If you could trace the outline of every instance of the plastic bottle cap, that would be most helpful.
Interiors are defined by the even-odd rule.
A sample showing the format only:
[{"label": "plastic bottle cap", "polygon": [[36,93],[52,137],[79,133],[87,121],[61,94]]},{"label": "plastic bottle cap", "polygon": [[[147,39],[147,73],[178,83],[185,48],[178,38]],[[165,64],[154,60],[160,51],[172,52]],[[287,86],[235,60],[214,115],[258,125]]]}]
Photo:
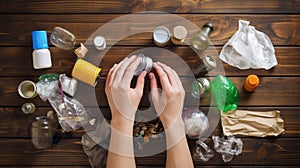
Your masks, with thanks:
[{"label": "plastic bottle cap", "polygon": [[253,86],[260,84],[259,83],[259,78],[255,75],[249,75],[248,78],[248,83]]},{"label": "plastic bottle cap", "polygon": [[33,49],[46,49],[48,48],[47,33],[45,30],[42,30],[38,31],[33,31],[32,34]]},{"label": "plastic bottle cap", "polygon": [[173,30],[173,37],[179,40],[185,39],[187,35],[187,31],[185,27],[181,26],[176,26]]}]

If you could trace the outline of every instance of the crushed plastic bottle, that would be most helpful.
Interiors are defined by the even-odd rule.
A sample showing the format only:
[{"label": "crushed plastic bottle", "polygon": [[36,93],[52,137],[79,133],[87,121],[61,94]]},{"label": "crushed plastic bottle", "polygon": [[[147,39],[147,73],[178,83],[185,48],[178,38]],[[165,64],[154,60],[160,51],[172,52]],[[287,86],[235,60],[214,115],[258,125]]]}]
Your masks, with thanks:
[{"label": "crushed plastic bottle", "polygon": [[59,75],[57,74],[44,74],[39,77],[39,80],[36,85],[37,89],[37,92],[39,96],[43,101],[47,101],[48,98],[52,96],[55,96],[56,93],[58,93],[58,79]]},{"label": "crushed plastic bottle", "polygon": [[226,113],[226,112],[236,110],[238,106],[239,94],[237,89],[233,82],[225,76],[219,75],[211,82],[211,86],[212,94],[216,102],[217,106],[218,109]]},{"label": "crushed plastic bottle", "polygon": [[188,137],[194,139],[200,138],[202,134],[203,136],[207,130],[208,130],[209,126],[208,118],[206,117],[204,113],[197,108],[185,108],[182,115],[185,126],[185,131]]},{"label": "crushed plastic bottle", "polygon": [[197,161],[201,161],[206,162],[214,156],[214,152],[202,141],[201,140],[197,140],[196,143],[196,150],[194,154],[193,155],[193,159]]},{"label": "crushed plastic bottle", "polygon": [[224,162],[229,162],[232,160],[234,155],[238,155],[242,153],[243,143],[241,139],[239,138],[235,138],[234,136],[230,136],[226,138],[224,137],[220,138],[222,137],[216,136],[212,136],[213,141],[214,143],[214,147],[217,152],[221,154],[222,154],[222,158]]}]

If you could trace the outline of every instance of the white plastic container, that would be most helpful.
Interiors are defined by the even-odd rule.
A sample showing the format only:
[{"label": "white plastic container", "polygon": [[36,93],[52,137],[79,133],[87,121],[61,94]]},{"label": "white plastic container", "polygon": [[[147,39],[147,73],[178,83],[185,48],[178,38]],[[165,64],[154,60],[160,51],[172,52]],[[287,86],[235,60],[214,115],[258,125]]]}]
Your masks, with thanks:
[{"label": "white plastic container", "polygon": [[42,30],[43,31],[34,31],[32,32],[32,36],[33,48],[34,50],[32,54],[33,60],[33,67],[36,69],[41,69],[48,68],[52,67],[51,55],[49,50],[48,49],[47,32]]}]

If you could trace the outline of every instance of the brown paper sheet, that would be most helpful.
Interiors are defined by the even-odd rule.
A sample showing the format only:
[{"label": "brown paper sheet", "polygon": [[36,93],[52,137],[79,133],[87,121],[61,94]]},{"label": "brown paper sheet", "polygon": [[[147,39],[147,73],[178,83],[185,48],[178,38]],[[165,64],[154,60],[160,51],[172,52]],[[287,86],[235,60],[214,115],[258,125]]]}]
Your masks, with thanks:
[{"label": "brown paper sheet", "polygon": [[277,136],[282,133],[284,132],[284,120],[281,118],[279,110],[270,111],[264,112],[258,111],[236,110],[236,111],[225,113],[221,112],[221,117],[223,132],[225,136],[236,135],[242,135],[259,137],[272,136]]}]

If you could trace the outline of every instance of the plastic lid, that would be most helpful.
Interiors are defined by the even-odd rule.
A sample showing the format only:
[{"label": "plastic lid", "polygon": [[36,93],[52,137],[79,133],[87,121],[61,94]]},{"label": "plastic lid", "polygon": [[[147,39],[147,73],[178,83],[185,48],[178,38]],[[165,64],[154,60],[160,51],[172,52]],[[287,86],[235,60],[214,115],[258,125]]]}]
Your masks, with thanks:
[{"label": "plastic lid", "polygon": [[250,85],[254,86],[259,84],[259,78],[255,75],[250,75],[247,77],[247,81]]},{"label": "plastic lid", "polygon": [[48,48],[47,33],[45,30],[42,30],[38,31],[33,31],[32,34],[33,49],[44,49]]},{"label": "plastic lid", "polygon": [[176,26],[173,30],[173,37],[180,40],[185,39],[187,35],[187,31],[185,27],[181,26]]}]

